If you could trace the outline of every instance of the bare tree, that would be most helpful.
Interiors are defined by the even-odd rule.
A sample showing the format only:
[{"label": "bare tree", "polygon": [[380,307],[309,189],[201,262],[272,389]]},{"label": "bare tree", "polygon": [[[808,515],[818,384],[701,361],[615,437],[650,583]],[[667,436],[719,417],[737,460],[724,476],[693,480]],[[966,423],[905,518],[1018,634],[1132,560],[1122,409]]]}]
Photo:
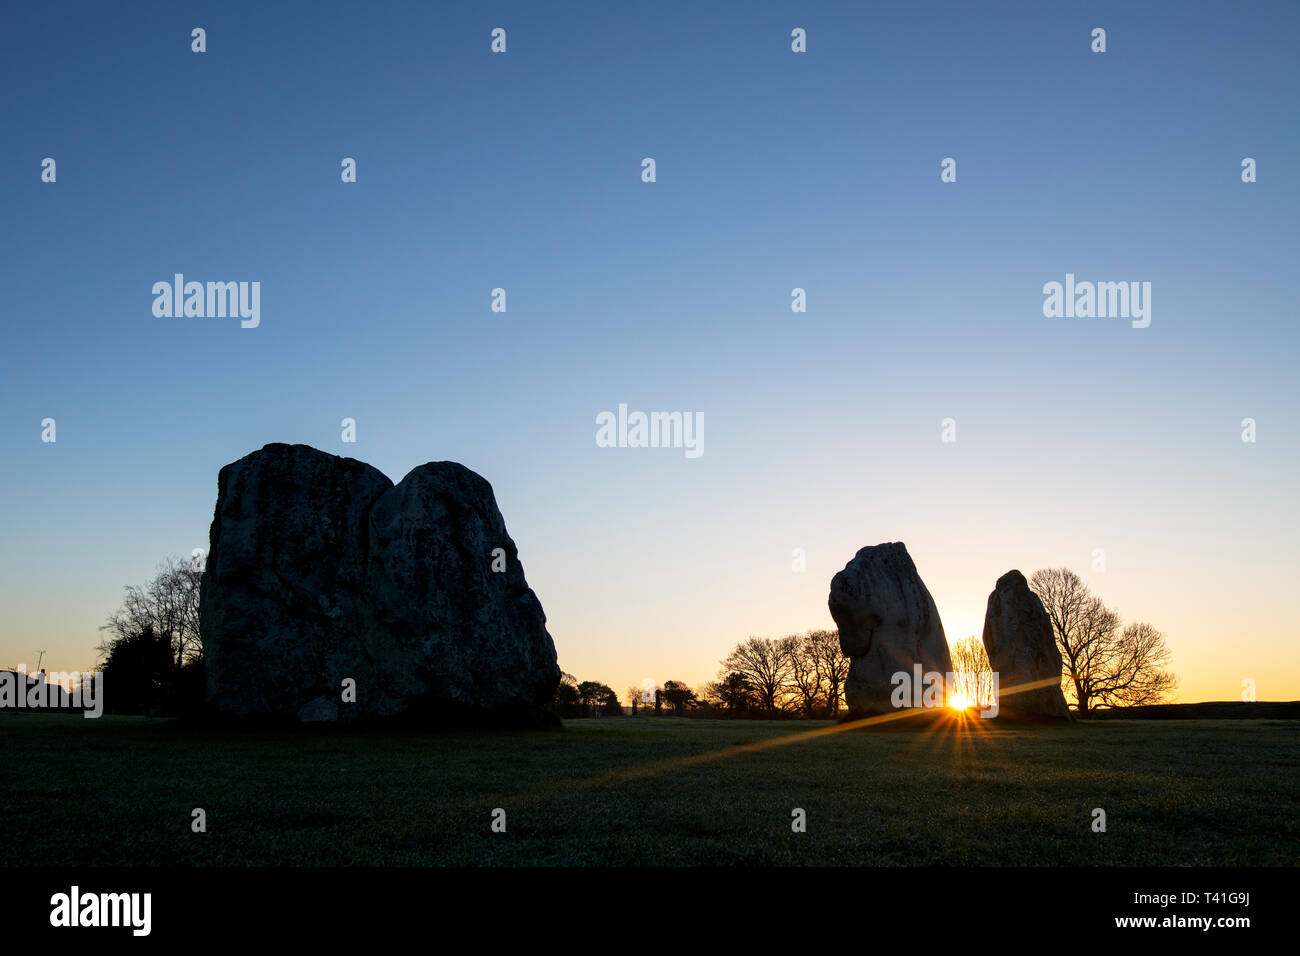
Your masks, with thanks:
[{"label": "bare tree", "polygon": [[802,711],[805,717],[811,718],[815,716],[820,702],[824,696],[822,680],[806,634],[785,637],[777,640],[789,662],[789,679],[788,684],[792,706]]},{"label": "bare tree", "polygon": [[954,672],[954,693],[961,696],[971,706],[988,707],[992,702],[993,690],[991,665],[982,641],[974,636],[968,636],[951,647],[951,656]]},{"label": "bare tree", "polygon": [[1158,702],[1176,687],[1176,678],[1167,668],[1172,659],[1164,634],[1146,622],[1135,622],[1126,626],[1115,641],[1097,649],[1090,658],[1086,682],[1089,698],[1104,706],[1134,706]]},{"label": "bare tree", "polygon": [[787,644],[773,639],[750,637],[739,644],[722,662],[723,671],[739,673],[748,679],[758,699],[760,707],[770,715],[776,711],[778,702],[789,685],[791,669]]},{"label": "bare tree", "polygon": [[837,630],[810,630],[805,636],[805,646],[813,661],[822,686],[822,692],[828,715],[833,718],[839,713],[844,684],[848,676],[851,661],[842,651]]},{"label": "bare tree", "polygon": [[1166,670],[1171,656],[1164,635],[1149,624],[1131,624],[1121,631],[1121,616],[1093,594],[1077,574],[1065,568],[1036,570],[1029,583],[1046,609],[1065,663],[1064,692],[1082,714],[1098,706],[1131,706],[1159,701],[1177,684],[1173,674]]},{"label": "bare tree", "polygon": [[170,642],[175,667],[203,658],[199,626],[199,607],[201,572],[190,562],[173,555],[165,559],[158,567],[153,578],[143,586],[127,585],[123,602],[100,629],[110,634],[97,648],[102,659],[106,659],[115,643],[139,634],[147,627]]}]

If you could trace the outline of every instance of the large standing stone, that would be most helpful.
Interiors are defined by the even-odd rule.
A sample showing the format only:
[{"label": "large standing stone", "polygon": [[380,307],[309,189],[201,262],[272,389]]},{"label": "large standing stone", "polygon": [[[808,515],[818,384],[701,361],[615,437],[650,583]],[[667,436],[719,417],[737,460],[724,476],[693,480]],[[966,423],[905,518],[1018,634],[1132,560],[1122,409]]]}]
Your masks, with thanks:
[{"label": "large standing stone", "polygon": [[[1056,642],[1051,621],[1039,597],[1030,588],[1023,574],[1013,569],[1002,576],[989,596],[983,633],[983,642],[993,671],[999,676],[999,715],[1060,718],[1071,718],[1061,688],[1062,658]],[[1007,693],[1017,687],[1047,680],[1046,686],[1022,692]]]},{"label": "large standing stone", "polygon": [[356,637],[364,628],[366,515],[372,502],[393,485],[385,475],[360,461],[333,456],[303,445],[271,444],[221,469],[200,600],[200,627],[210,703],[220,714],[295,714],[316,697],[338,701],[341,676],[365,677],[364,673],[342,673],[356,664]]},{"label": "large standing stone", "polygon": [[903,543],[897,542],[863,548],[831,581],[829,609],[838,627],[842,651],[852,659],[845,692],[851,714],[886,713],[896,709],[890,699],[896,685],[891,678],[900,671],[908,674],[910,680],[918,663],[923,671],[946,675],[952,670],[950,654],[937,608]]},{"label": "large standing stone", "polygon": [[385,669],[384,684],[393,700],[429,693],[434,708],[499,709],[544,705],[552,697],[560,679],[556,653],[539,600],[526,582],[515,543],[508,535],[489,482],[458,463],[438,462],[419,466],[377,500],[370,513],[367,583],[374,619],[365,639],[367,652],[376,660],[400,661],[400,667]]},{"label": "large standing stone", "polygon": [[[200,617],[210,704],[218,714],[286,716],[309,722],[406,715],[456,721],[533,722],[558,683],[560,672],[542,608],[527,583],[488,482],[459,464],[444,462],[421,465],[396,486],[373,467],[300,445],[271,444],[221,469],[207,563],[202,582]],[[341,696],[345,679],[355,681],[355,703]]]}]

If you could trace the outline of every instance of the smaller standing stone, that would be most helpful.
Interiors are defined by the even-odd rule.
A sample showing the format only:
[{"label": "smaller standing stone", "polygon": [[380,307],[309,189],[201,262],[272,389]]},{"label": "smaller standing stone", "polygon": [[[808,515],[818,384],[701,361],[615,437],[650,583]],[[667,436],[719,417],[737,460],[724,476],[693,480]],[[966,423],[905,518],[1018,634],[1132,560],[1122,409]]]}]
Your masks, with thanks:
[{"label": "smaller standing stone", "polygon": [[[989,596],[983,633],[983,642],[993,671],[999,675],[999,715],[1071,719],[1060,685],[1063,661],[1055,640],[1052,623],[1038,596],[1030,588],[1023,574],[1017,570],[1011,570],[998,579],[994,590]],[[1050,679],[1050,684],[1037,689],[1011,694],[1006,692],[1020,685]]]}]

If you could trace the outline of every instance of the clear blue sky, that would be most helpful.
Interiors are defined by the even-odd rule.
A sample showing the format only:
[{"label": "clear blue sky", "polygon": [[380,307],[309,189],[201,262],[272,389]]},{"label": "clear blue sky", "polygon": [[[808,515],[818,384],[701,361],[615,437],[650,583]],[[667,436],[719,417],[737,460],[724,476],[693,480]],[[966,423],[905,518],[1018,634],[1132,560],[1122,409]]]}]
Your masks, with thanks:
[{"label": "clear blue sky", "polygon": [[[1184,699],[1235,698],[1242,677],[1257,678],[1261,698],[1300,698],[1294,641],[1297,511],[1296,241],[1300,11],[1290,3],[994,4],[897,2],[865,4],[20,4],[0,14],[0,237],[4,264],[0,494],[0,663],[84,668],[124,584],[142,582],[162,556],[206,545],[219,467],[271,441],[302,442],[372,463],[396,480],[424,460],[459,460],[491,480],[567,670],[623,688],[645,677],[706,681],[735,640],[827,625],[828,580],[862,545],[905,540],[937,601],[951,640],[977,631],[992,582],[1009,567],[1073,566],[1126,615],[1168,631]],[[1044,318],[1042,285],[1065,277],[1152,282],[1152,322]],[[595,447],[595,415],[618,407],[703,412],[705,453]],[[261,282],[261,323],[153,316],[151,286],[179,271],[192,280]],[[357,159],[358,183],[340,183],[341,158]],[[507,29],[508,53],[489,52],[492,28]],[[807,29],[808,53],[790,52],[791,28]],[[507,289],[508,313],[489,311],[492,288]],[[208,53],[190,52],[192,27],[206,28]],[[958,182],[940,183],[942,158],[958,160]],[[342,418],[357,419],[358,443],[340,442]],[[1257,419],[1258,443],[1240,442],[1242,418]],[[42,418],[57,419],[57,444],[40,442]],[[958,442],[939,442],[942,418],[956,419]],[[1258,183],[1239,180],[1245,156],[1258,160]],[[790,312],[793,287],[807,289],[808,312]],[[1089,51],[1095,26],[1107,29],[1107,53]],[[45,156],[57,159],[57,183],[39,181]],[[808,551],[807,573],[790,572],[795,547]],[[1106,573],[1089,572],[1094,548],[1108,552]],[[657,160],[657,183],[640,181],[645,156]]]}]

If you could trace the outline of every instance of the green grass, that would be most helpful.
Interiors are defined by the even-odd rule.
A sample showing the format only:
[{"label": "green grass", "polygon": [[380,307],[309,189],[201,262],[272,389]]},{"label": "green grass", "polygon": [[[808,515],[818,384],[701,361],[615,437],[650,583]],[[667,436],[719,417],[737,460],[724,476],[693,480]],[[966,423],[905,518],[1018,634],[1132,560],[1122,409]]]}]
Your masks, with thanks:
[{"label": "green grass", "polygon": [[[0,865],[604,864],[805,865],[1294,865],[1300,862],[1300,721],[1113,721],[1017,728],[975,719],[967,731],[894,725],[836,733],[682,765],[672,761],[809,731],[830,724],[614,718],[567,722],[563,733],[242,733],[198,731],[155,719],[29,715],[0,715]],[[489,824],[495,806],[507,811],[507,833],[492,833]],[[191,810],[206,810],[208,832],[191,833]],[[791,832],[791,810],[807,811],[807,833]],[[1107,833],[1090,827],[1095,806],[1107,813]]]}]

